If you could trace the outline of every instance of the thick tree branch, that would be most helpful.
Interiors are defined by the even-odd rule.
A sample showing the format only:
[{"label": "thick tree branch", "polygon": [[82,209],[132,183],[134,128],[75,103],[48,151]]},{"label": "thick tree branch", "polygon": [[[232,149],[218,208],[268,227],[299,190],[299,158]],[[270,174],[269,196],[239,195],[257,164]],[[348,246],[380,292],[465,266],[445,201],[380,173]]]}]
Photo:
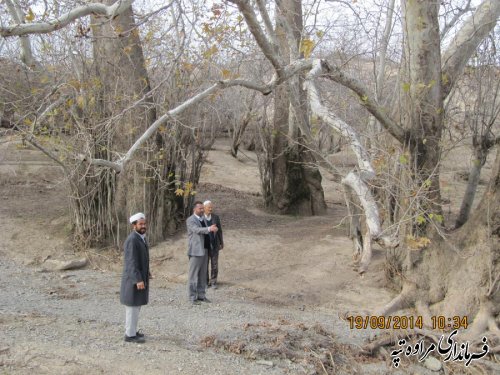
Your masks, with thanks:
[{"label": "thick tree branch", "polygon": [[88,159],[86,155],[80,154],[78,157],[80,160],[88,162],[88,163],[96,166],[100,166],[112,169],[119,173],[123,171],[123,164],[121,161],[117,162],[113,162],[108,160],[102,159]]},{"label": "thick tree branch", "polygon": [[54,154],[41,145],[40,145],[36,139],[33,135],[34,134],[24,132],[21,128],[16,125],[15,124],[14,129],[15,129],[23,134],[23,137],[25,141],[26,141],[38,149],[47,156],[61,166],[67,176],[69,175],[69,171],[67,166]]},{"label": "thick tree branch", "polygon": [[137,150],[157,131],[159,127],[174,119],[187,109],[220,90],[226,89],[231,87],[240,86],[261,92],[265,95],[271,93],[274,88],[296,74],[304,70],[312,68],[312,62],[308,60],[300,60],[291,64],[284,69],[280,78],[276,74],[269,83],[260,85],[252,81],[241,79],[219,81],[166,113],[157,119],[136,141],[122,158],[115,162],[98,159],[91,159],[81,155],[80,158],[87,161],[92,164],[109,167],[119,172],[123,171],[126,164],[130,161]]},{"label": "thick tree branch", "polygon": [[272,44],[276,49],[278,44],[276,40],[276,35],[268,12],[264,0],[256,0],[257,4],[267,32],[269,36],[269,38]]},{"label": "thick tree branch", "polygon": [[342,180],[342,184],[348,187],[353,191],[360,202],[365,216],[368,229],[366,231],[359,272],[362,273],[366,271],[371,259],[371,242],[372,238],[379,242],[384,246],[396,246],[395,240],[387,236],[383,236],[380,221],[380,217],[377,205],[368,185],[369,181],[375,177],[375,172],[372,166],[368,153],[361,143],[359,136],[355,130],[332,112],[322,105],[318,91],[313,81],[314,78],[321,74],[324,65],[320,59],[313,62],[313,67],[307,75],[304,85],[307,90],[312,113],[320,118],[327,124],[342,135],[349,140],[350,145],[357,158],[358,164],[358,169],[347,174]]},{"label": "thick tree branch", "polygon": [[319,117],[343,136],[349,139],[352,148],[358,160],[358,166],[360,170],[368,175],[373,176],[375,175],[374,170],[369,159],[369,155],[362,145],[357,132],[350,126],[322,105],[318,91],[312,80],[322,73],[322,69],[325,65],[319,60],[315,60],[313,64],[313,68],[307,75],[304,85],[308,93],[312,113]]},{"label": "thick tree branch", "polygon": [[67,13],[53,20],[46,22],[23,23],[19,20],[16,20],[17,24],[5,27],[0,27],[0,36],[4,37],[15,36],[20,36],[32,34],[39,34],[48,33],[62,28],[66,26],[70,23],[75,20],[92,14],[106,16],[112,18],[118,16],[131,6],[134,0],[117,0],[114,4],[109,6],[99,3],[90,3],[86,5],[76,7]]},{"label": "thick tree branch", "polygon": [[386,130],[400,142],[404,142],[406,134],[405,130],[398,124],[390,118],[384,110],[372,97],[368,89],[360,82],[356,79],[347,75],[337,67],[331,67],[324,59],[322,62],[322,68],[323,76],[348,88],[356,93],[360,99],[360,103],[379,121]]},{"label": "thick tree branch", "polygon": [[394,11],[395,0],[390,0],[388,6],[386,15],[386,19],[384,28],[383,35],[380,42],[381,45],[378,58],[378,66],[376,76],[376,101],[380,100],[383,90],[383,85],[385,77],[386,57],[390,38],[393,26],[392,23]]},{"label": "thick tree branch", "polygon": [[495,26],[500,16],[500,1],[496,0],[484,0],[473,15],[466,22],[456,35],[443,55],[442,60],[442,69],[443,85],[442,89],[443,97],[447,97],[466,64],[479,45]]},{"label": "thick tree branch", "polygon": [[268,40],[264,32],[260,26],[256,15],[253,9],[250,5],[247,0],[228,0],[237,5],[240,11],[244,17],[247,24],[257,43],[266,57],[271,63],[279,76],[282,74],[283,66],[279,58],[278,52]]}]

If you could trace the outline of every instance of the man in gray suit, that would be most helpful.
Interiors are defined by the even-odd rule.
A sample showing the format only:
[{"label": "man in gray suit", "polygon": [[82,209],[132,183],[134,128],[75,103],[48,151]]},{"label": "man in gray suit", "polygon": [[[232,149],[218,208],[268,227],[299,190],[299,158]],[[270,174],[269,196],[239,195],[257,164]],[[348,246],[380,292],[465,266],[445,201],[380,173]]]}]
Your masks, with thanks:
[{"label": "man in gray suit", "polygon": [[125,329],[125,341],[130,342],[141,343],[145,342],[144,335],[137,330],[137,325],[141,306],[148,304],[149,292],[149,280],[151,276],[149,268],[149,250],[145,238],[146,228],[146,219],[143,213],[138,213],[131,216],[129,220],[134,229],[129,235],[124,244],[124,263],[120,293],[120,302],[124,305],[126,310]]},{"label": "man in gray suit", "polygon": [[201,201],[194,202],[193,214],[186,221],[188,237],[188,250],[187,254],[189,258],[188,289],[189,300],[191,304],[196,305],[200,304],[200,301],[210,302],[205,295],[207,284],[208,250],[210,247],[210,240],[208,236],[210,232],[216,233],[218,229],[216,225],[207,226],[203,217],[204,211],[204,207]]}]

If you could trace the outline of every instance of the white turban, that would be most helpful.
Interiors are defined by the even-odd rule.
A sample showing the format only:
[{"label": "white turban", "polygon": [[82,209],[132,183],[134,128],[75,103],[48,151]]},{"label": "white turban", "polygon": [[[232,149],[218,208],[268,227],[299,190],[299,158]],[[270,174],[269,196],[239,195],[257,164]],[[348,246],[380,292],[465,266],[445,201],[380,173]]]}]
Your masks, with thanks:
[{"label": "white turban", "polygon": [[203,202],[203,205],[207,205],[213,203],[209,200],[207,200]]},{"label": "white turban", "polygon": [[129,221],[132,225],[132,223],[141,219],[144,219],[145,221],[145,215],[142,213],[136,213],[129,218]]}]

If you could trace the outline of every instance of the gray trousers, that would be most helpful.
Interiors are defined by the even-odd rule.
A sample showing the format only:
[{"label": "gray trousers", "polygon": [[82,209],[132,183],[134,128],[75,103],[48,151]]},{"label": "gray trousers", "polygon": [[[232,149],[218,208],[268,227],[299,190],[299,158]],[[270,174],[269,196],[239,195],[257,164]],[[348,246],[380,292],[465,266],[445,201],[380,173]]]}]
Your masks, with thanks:
[{"label": "gray trousers", "polygon": [[137,327],[141,306],[125,306],[126,315],[125,320],[125,334],[130,337],[136,336],[137,331]]},{"label": "gray trousers", "polygon": [[192,301],[205,298],[205,293],[207,285],[207,275],[208,259],[207,254],[203,256],[190,256],[189,259],[188,287],[188,292],[189,300]]}]

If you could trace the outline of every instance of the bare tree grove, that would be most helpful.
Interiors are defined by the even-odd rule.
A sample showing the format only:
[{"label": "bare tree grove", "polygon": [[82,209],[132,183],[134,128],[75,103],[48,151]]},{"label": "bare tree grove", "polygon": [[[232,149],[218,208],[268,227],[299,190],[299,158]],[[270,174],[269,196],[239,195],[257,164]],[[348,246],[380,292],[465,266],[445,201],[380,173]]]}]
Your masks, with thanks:
[{"label": "bare tree grove", "polygon": [[[263,204],[273,213],[324,216],[326,209],[322,180],[327,173],[343,187],[356,266],[360,275],[369,272],[373,246],[381,246],[387,253],[387,276],[401,294],[372,311],[379,316],[410,308],[430,328],[432,315],[469,316],[473,325],[461,334],[477,343],[484,334],[498,344],[500,337],[500,80],[499,30],[500,0],[423,0],[343,1],[287,0],[169,1],[107,0],[100,2],[2,0],[0,7],[0,114],[2,131],[14,132],[58,163],[65,173],[72,211],[74,239],[81,246],[120,244],[124,241],[126,217],[137,210],[146,210],[152,218],[151,240],[158,243],[174,232],[191,207],[205,157],[217,136],[226,133],[232,137],[232,154],[236,158],[245,136],[251,137],[257,151],[261,176]],[[451,217],[443,208],[445,199],[442,184],[443,158],[461,146],[471,159],[465,196],[452,198],[462,203],[458,217]],[[356,161],[350,171],[335,164],[331,156],[343,148]],[[493,165],[481,196],[476,195],[486,161]],[[370,352],[391,341],[383,339],[365,346]]]}]

